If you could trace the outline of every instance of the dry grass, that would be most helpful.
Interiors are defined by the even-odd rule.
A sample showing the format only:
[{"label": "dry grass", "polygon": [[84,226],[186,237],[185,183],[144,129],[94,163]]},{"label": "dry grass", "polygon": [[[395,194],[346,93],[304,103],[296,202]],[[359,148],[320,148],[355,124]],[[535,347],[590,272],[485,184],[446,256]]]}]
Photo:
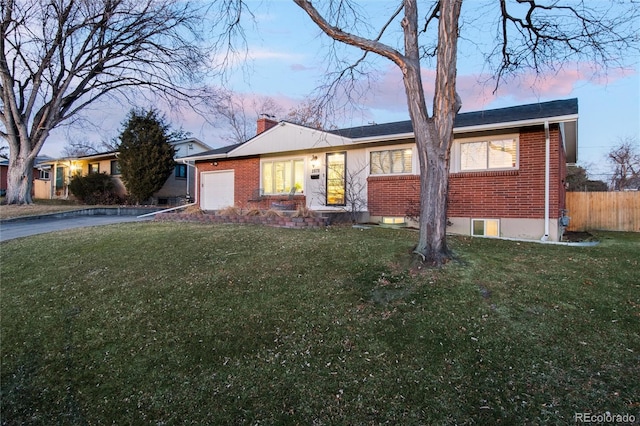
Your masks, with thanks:
[{"label": "dry grass", "polygon": [[190,215],[203,215],[204,213],[204,211],[199,207],[195,205],[191,205],[193,206],[186,207],[183,211],[183,213]]},{"label": "dry grass", "polygon": [[270,210],[266,210],[263,214],[263,216],[268,217],[282,217],[283,213],[280,211],[273,209],[268,209]]},{"label": "dry grass", "polygon": [[299,206],[297,210],[292,214],[292,217],[311,218],[316,217],[316,213],[312,210],[305,206]]},{"label": "dry grass", "polygon": [[260,216],[262,213],[263,212],[259,209],[253,208],[249,210],[248,210],[245,215],[248,216]]},{"label": "dry grass", "polygon": [[218,211],[218,215],[223,216],[241,216],[242,214],[242,209],[234,206],[230,206],[222,209]]},{"label": "dry grass", "polygon": [[72,202],[67,202],[63,204],[58,204],[46,203],[38,199],[34,204],[28,205],[10,205],[0,204],[0,219],[7,219],[19,217],[23,217],[55,213],[73,210],[77,210],[85,207]]}]

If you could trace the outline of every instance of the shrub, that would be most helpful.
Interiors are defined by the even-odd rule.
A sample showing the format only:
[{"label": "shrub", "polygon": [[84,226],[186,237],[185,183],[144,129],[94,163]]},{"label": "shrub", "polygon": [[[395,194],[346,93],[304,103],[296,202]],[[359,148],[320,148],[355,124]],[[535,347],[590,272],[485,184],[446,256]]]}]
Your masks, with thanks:
[{"label": "shrub", "polygon": [[242,215],[242,212],[240,208],[232,206],[231,206],[221,209],[218,213],[219,215],[224,216],[238,216]]},{"label": "shrub", "polygon": [[282,217],[282,213],[280,211],[272,209],[268,210],[263,213],[263,216],[268,217]]},{"label": "shrub", "polygon": [[91,173],[85,176],[76,175],[71,178],[69,185],[69,190],[77,199],[83,203],[92,205],[101,204],[118,204],[122,201],[120,197],[116,192],[114,183],[109,175],[105,173]]},{"label": "shrub", "polygon": [[299,206],[296,211],[292,214],[292,217],[307,218],[312,218],[316,216],[316,213],[312,210],[305,206]]},{"label": "shrub", "polygon": [[204,213],[204,211],[199,207],[195,205],[191,205],[193,206],[186,207],[183,212],[186,214],[191,215],[203,215]]}]

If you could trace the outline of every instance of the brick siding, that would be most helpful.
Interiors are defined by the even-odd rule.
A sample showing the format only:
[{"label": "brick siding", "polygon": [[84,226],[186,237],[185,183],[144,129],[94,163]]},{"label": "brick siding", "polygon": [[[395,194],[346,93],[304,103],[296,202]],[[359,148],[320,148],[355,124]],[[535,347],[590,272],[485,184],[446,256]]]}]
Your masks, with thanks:
[{"label": "brick siding", "polygon": [[[198,175],[203,172],[234,170],[234,196],[235,204],[240,207],[244,207],[252,197],[256,189],[260,187],[260,160],[257,156],[252,158],[221,160],[209,160],[197,163],[197,167]],[[202,201],[202,183],[199,179],[198,199]]]},{"label": "brick siding", "polygon": [[[544,218],[545,131],[541,126],[521,130],[519,137],[519,170],[470,172],[452,173],[449,182],[448,217],[527,218]],[[397,216],[416,215],[419,210],[420,181],[418,175],[368,176],[368,210],[372,216]],[[235,170],[234,200],[237,207],[269,208],[273,202],[286,201],[288,196],[268,196],[256,199],[257,191],[260,187],[260,158],[250,158],[197,162],[197,172]],[[566,176],[565,155],[558,125],[552,125],[550,131],[550,218],[559,217],[560,209],[564,208],[564,181]],[[305,196],[296,195],[292,201],[297,205],[305,205]]]},{"label": "brick siding", "polygon": [[[261,186],[260,181],[260,160],[257,156],[251,158],[214,160],[210,160],[197,163],[197,173],[215,171],[234,170],[234,204],[238,207],[267,209],[271,208],[272,203],[277,203],[290,201],[296,205],[292,209],[305,205],[306,199],[304,195],[295,195],[291,201],[288,195],[270,195],[257,198],[258,192]],[[198,189],[200,201],[202,198],[202,186],[201,182]]]},{"label": "brick siding", "polygon": [[[519,170],[452,173],[449,182],[448,217],[527,218],[544,218],[545,131],[541,126],[534,129],[521,130],[519,140]],[[369,214],[376,216],[401,216],[414,214],[419,206],[419,175],[410,176],[372,176],[368,178]],[[558,125],[551,127],[550,164],[550,217],[558,217],[560,209],[564,207],[564,184],[565,172],[564,153]]]}]

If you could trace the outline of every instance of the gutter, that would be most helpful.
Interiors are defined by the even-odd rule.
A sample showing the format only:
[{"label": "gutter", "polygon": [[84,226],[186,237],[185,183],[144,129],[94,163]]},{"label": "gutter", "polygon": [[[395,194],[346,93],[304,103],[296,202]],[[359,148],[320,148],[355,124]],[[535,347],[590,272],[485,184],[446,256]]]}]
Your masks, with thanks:
[{"label": "gutter", "polygon": [[545,178],[544,213],[544,234],[541,239],[541,241],[546,241],[549,239],[550,223],[550,138],[549,121],[544,121],[545,137]]},{"label": "gutter", "polygon": [[[454,127],[453,132],[456,134],[507,129],[541,125],[542,119],[540,118],[531,119],[507,122],[499,122],[486,124],[474,125],[463,127]],[[414,137],[414,132],[402,133],[359,138],[352,138],[342,137],[352,140],[354,145],[382,141],[409,139]],[[550,123],[557,123],[577,121],[578,114],[565,115],[545,118],[543,123],[547,125]]]},{"label": "gutter", "polygon": [[[527,127],[530,126],[540,125],[543,118],[537,118],[531,119],[517,121],[493,123],[487,124],[475,125],[464,127],[453,127],[454,134],[459,133],[475,132],[480,131],[497,130],[511,128]],[[579,115],[575,114],[571,114],[569,115],[559,116],[544,118],[545,125],[552,123],[557,123],[577,121]]]}]

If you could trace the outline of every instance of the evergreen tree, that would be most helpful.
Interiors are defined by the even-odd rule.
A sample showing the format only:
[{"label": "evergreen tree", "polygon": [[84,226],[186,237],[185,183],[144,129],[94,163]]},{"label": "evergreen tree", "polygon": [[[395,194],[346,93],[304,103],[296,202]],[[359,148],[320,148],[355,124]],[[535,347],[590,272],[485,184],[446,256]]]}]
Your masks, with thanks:
[{"label": "evergreen tree", "polygon": [[122,180],[131,198],[131,202],[139,203],[147,200],[162,187],[175,168],[174,149],[168,142],[175,133],[170,133],[170,127],[156,109],[147,111],[141,110],[132,110],[128,115],[127,119],[123,125],[124,129],[119,137],[120,141],[119,150],[119,161]]},{"label": "evergreen tree", "polygon": [[567,168],[567,177],[566,175],[567,190],[573,192],[599,192],[608,191],[608,187],[606,183],[602,181],[589,179],[587,170],[583,167],[575,165],[569,165]]}]

